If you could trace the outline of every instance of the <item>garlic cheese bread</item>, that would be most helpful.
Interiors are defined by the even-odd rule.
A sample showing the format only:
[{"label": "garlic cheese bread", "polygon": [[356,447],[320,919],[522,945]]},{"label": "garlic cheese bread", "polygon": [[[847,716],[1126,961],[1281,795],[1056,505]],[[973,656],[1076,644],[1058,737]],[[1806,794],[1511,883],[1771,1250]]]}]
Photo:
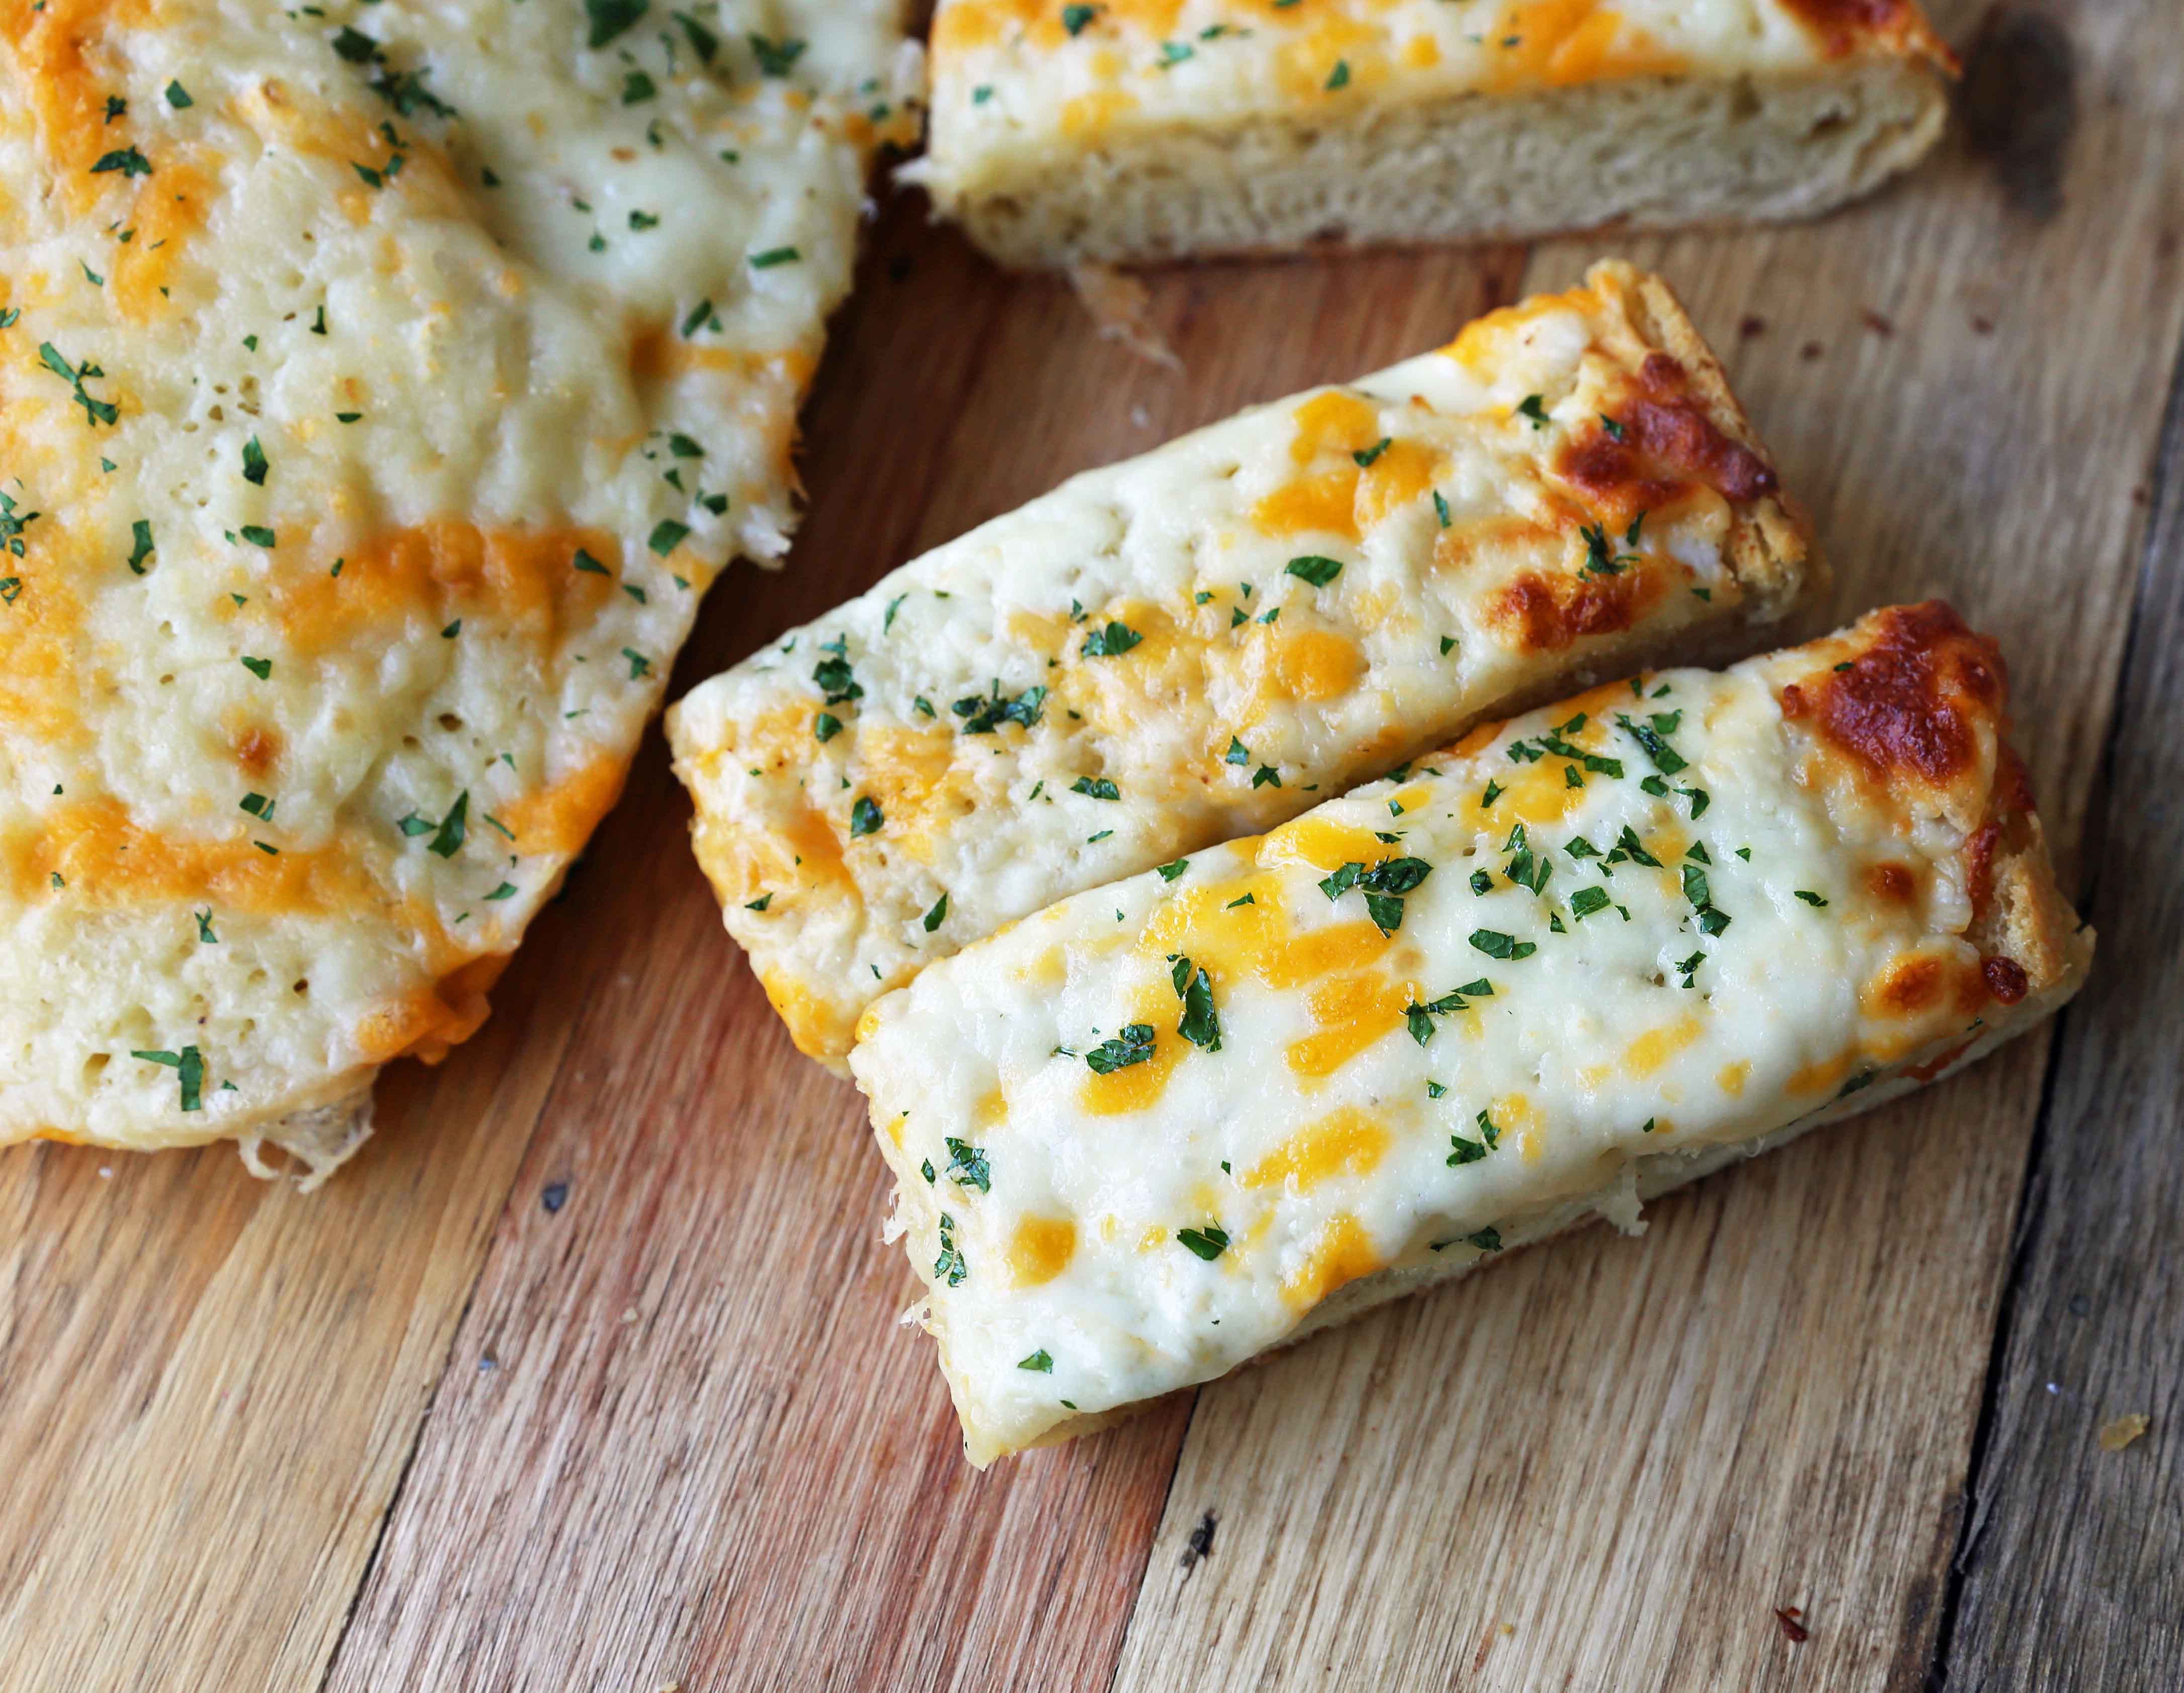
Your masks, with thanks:
[{"label": "garlic cheese bread", "polygon": [[1719,671],[1647,673],[1497,725],[1276,829],[1067,900],[930,969],[866,1012],[851,1064],[897,1184],[896,1211],[974,1462],[1057,1438],[1596,1214],[1635,1229],[1640,1201],[1735,1158],[1920,1085],[1978,1057],[2057,1008],[2082,981],[2092,943],[2055,888],[2021,767],[2007,741],[2002,656],[1939,602],[1879,611],[1840,634]]},{"label": "garlic cheese bread", "polygon": [[361,1137],[376,1069],[402,1053],[435,1057],[479,1025],[488,986],[616,793],[704,589],[731,556],[777,556],[794,520],[790,438],[827,312],[846,290],[867,164],[881,138],[913,137],[916,53],[902,40],[899,0],[704,0],[676,12],[644,0],[338,0],[300,10],[187,0],[146,5],[25,0],[0,8],[0,1144],[37,1136],[140,1149],[228,1137],[283,1148],[322,1174]]},{"label": "garlic cheese bread", "polygon": [[1841,204],[1917,160],[1942,131],[1952,59],[1912,0],[941,0],[933,33],[933,107],[928,158],[912,167],[942,211],[1001,262],[1029,267],[1284,249],[1328,239],[1359,243],[1525,237],[1561,230],[1804,216]]},{"label": "garlic cheese bread", "polygon": [[1713,360],[1659,281],[1605,263],[1581,287],[1483,317],[1445,348],[1364,379],[1256,408],[1132,461],[1094,472],[901,567],[867,593],[694,690],[669,715],[677,771],[696,799],[695,847],[738,938],[802,1051],[838,1067],[863,1006],[926,964],[1067,895],[1280,821],[1477,721],[1643,663],[1736,656],[1820,587],[1820,568]]}]

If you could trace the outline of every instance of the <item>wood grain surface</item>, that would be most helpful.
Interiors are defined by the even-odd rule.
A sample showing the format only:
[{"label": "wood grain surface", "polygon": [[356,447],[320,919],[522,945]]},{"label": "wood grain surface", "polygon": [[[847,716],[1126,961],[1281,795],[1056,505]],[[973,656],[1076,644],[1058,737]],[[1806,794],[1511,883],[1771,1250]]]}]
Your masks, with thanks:
[{"label": "wood grain surface", "polygon": [[[1871,204],[1791,230],[1182,269],[1150,276],[1150,320],[1183,361],[1163,368],[1101,337],[1062,283],[998,276],[902,198],[882,218],[805,420],[811,512],[783,573],[735,569],[716,589],[677,692],[928,546],[1095,465],[1257,400],[1385,364],[1607,251],[1662,269],[1713,340],[1836,563],[1840,612],[1942,591],[2003,640],[2051,840],[2104,937],[2092,986],[2062,1022],[1955,1082],[1664,1201],[1645,1241],[1579,1237],[1381,1314],[1104,1435],[974,1475],[962,1463],[929,1343],[893,1321],[916,1289],[878,1232],[885,1187],[854,1092],[796,1057],[719,925],[656,735],[585,862],[507,975],[485,1033],[440,1068],[388,1073],[376,1140],[320,1194],[254,1182],[225,1150],[136,1160],[53,1146],[0,1154],[0,1690],[373,1690],[871,1688],[2148,1689],[2184,1686],[2179,1290],[2184,821],[2184,16],[2173,0],[2068,0],[1993,11],[1968,0],[1933,8],[1970,63],[1959,123],[1940,158]],[[2152,1428],[2114,1454],[2094,1433],[2127,1411]]]}]

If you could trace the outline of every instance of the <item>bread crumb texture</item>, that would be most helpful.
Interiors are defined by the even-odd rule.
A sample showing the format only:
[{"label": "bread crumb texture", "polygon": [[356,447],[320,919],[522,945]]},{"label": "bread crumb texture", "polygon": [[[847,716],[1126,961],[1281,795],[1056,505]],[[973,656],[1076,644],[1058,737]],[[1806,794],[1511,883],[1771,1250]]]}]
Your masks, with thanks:
[{"label": "bread crumb texture", "polygon": [[479,1026],[494,977],[616,793],[703,590],[729,558],[778,556],[794,520],[794,413],[849,275],[866,163],[881,140],[915,135],[916,56],[903,49],[896,0],[702,4],[686,14],[565,0],[347,0],[298,12],[190,0],[8,0],[0,6],[0,1143],[37,1136],[142,1148],[230,1137],[288,1148],[323,1171],[360,1139],[371,1074],[398,1054],[437,1058]]}]

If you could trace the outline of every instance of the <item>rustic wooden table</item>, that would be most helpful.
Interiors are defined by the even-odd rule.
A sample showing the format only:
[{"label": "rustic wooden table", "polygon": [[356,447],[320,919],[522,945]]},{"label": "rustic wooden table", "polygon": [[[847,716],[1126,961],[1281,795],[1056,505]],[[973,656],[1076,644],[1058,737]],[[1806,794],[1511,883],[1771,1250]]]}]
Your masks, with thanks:
[{"label": "rustic wooden table", "polygon": [[[998,277],[905,202],[884,216],[807,419],[812,514],[783,574],[736,570],[716,589],[678,690],[930,545],[1086,467],[1263,399],[1434,345],[1465,318],[1619,251],[1671,277],[1716,344],[1836,561],[1839,612],[1942,592],[2005,642],[2050,838],[2103,942],[2092,984],[2060,1021],[1957,1081],[1663,1203],[1645,1242],[1581,1237],[1373,1317],[1107,1434],[977,1475],[965,1467],[928,1347],[891,1321],[913,1293],[899,1253],[878,1242],[884,1186],[854,1092],[795,1057],[716,922],[656,736],[584,866],[510,972],[485,1034],[443,1066],[385,1078],[378,1137],[322,1194],[253,1182],[228,1151],[134,1160],[48,1146],[0,1154],[0,1685],[10,1690],[992,1688],[2180,1689],[2184,1679],[2184,22],[2178,0],[1958,1],[1936,8],[1970,63],[1959,122],[1940,158],[1875,201],[1814,227],[1178,271],[1152,278],[1153,320],[1184,361],[1164,371],[1100,338],[1062,287]],[[2095,1433],[2128,1412],[2151,1431],[2114,1453]]]}]

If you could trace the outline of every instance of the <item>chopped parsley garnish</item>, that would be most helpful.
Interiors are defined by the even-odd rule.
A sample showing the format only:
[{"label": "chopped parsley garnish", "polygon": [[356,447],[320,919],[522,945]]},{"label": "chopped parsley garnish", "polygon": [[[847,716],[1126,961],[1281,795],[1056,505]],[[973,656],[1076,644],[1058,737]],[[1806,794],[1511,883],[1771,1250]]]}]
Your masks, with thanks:
[{"label": "chopped parsley garnish", "polygon": [[1251,760],[1249,752],[1238,738],[1233,735],[1230,746],[1224,756],[1224,763],[1239,767],[1249,765]]},{"label": "chopped parsley garnish", "polygon": [[1150,1060],[1156,1053],[1156,1031],[1150,1024],[1135,1023],[1126,1025],[1118,1036],[1102,1042],[1084,1055],[1089,1068],[1095,1074],[1106,1075]]},{"label": "chopped parsley garnish", "polygon": [[1094,778],[1087,776],[1079,778],[1071,785],[1071,791],[1098,800],[1109,801],[1118,801],[1120,796],[1117,786],[1112,780],[1106,778]]},{"label": "chopped parsley garnish", "polygon": [[205,1076],[205,1066],[202,1053],[194,1044],[184,1047],[179,1053],[167,1051],[131,1050],[131,1057],[178,1070],[181,1109],[187,1114],[202,1109],[202,1089]]},{"label": "chopped parsley garnish", "polygon": [[634,25],[648,9],[649,0],[585,0],[585,8],[589,24],[588,47],[595,50],[603,47]]},{"label": "chopped parsley garnish", "polygon": [[1061,8],[1061,21],[1066,31],[1072,37],[1078,36],[1090,23],[1099,9],[1097,6],[1091,4],[1068,4]]},{"label": "chopped parsley garnish", "polygon": [[1472,932],[1468,937],[1469,945],[1488,956],[1500,959],[1519,960],[1529,957],[1537,950],[1535,943],[1519,941],[1507,933],[1481,928]]},{"label": "chopped parsley garnish", "polygon": [[1617,724],[1636,740],[1662,775],[1674,775],[1688,768],[1687,762],[1669,746],[1665,736],[1676,731],[1681,712],[1653,714],[1648,723],[1641,724],[1621,712],[1616,715]]},{"label": "chopped parsley garnish", "polygon": [[814,721],[814,731],[816,738],[822,745],[827,743],[841,732],[843,725],[840,720],[831,713],[822,712],[816,715]]},{"label": "chopped parsley garnish", "polygon": [[1404,896],[1416,890],[1433,871],[1430,863],[1412,857],[1397,857],[1381,861],[1368,869],[1358,862],[1346,862],[1318,884],[1330,902],[1354,889],[1363,891],[1368,917],[1384,934],[1392,934],[1401,928],[1404,909]]},{"label": "chopped parsley garnish", "polygon": [[632,648],[626,646],[621,649],[621,653],[629,663],[629,679],[632,681],[641,679],[651,673],[652,662],[649,658]]},{"label": "chopped parsley garnish", "polygon": [[944,1143],[950,1156],[946,1172],[959,1187],[973,1187],[982,1193],[990,1192],[990,1167],[984,1149],[953,1137],[947,1137]]},{"label": "chopped parsley garnish", "polygon": [[1210,975],[1186,956],[1177,956],[1171,970],[1171,981],[1184,1005],[1178,1031],[1185,1039],[1209,1052],[1218,1052],[1222,1046],[1221,1025],[1213,999]]},{"label": "chopped parsley garnish", "polygon": [[949,896],[944,891],[933,906],[928,910],[922,919],[924,932],[930,934],[935,931],[945,919],[949,908]]},{"label": "chopped parsley garnish", "polygon": [[1210,1224],[1203,1228],[1185,1228],[1178,1232],[1176,1238],[1179,1243],[1202,1260],[1210,1262],[1219,1258],[1230,1243],[1227,1232],[1217,1225]]},{"label": "chopped parsley garnish", "polygon": [[1552,869],[1552,861],[1544,855],[1535,855],[1529,844],[1524,824],[1516,823],[1502,850],[1513,854],[1503,874],[1513,885],[1527,888],[1536,896],[1541,894]]},{"label": "chopped parsley garnish", "polygon": [[1028,729],[1038,722],[1042,705],[1049,691],[1045,686],[1032,686],[1013,698],[1003,698],[996,679],[989,697],[974,695],[953,701],[950,711],[963,720],[960,732],[969,735],[996,733],[1000,724],[1013,722]]},{"label": "chopped parsley garnish", "polygon": [[[450,859],[460,851],[466,839],[469,794],[466,788],[460,793],[456,801],[433,830],[433,837],[427,844],[427,850],[444,859]],[[403,825],[405,833],[411,833],[409,819]]]},{"label": "chopped parsley garnish", "polygon": [[950,1287],[960,1285],[967,1273],[967,1260],[954,1240],[954,1220],[947,1213],[942,1213],[939,1221],[939,1236],[940,1253],[934,1264],[933,1271],[935,1278]]},{"label": "chopped parsley garnish", "polygon": [[1122,623],[1111,621],[1103,627],[1095,627],[1087,634],[1081,650],[1084,657],[1118,657],[1142,642],[1143,635]]},{"label": "chopped parsley garnish", "polygon": [[170,81],[164,92],[165,98],[171,107],[177,109],[187,109],[194,103],[193,99],[178,81]]},{"label": "chopped parsley garnish", "polygon": [[1285,567],[1286,573],[1299,577],[1316,587],[1325,586],[1338,576],[1344,567],[1341,562],[1325,556],[1307,555],[1290,559]]},{"label": "chopped parsley garnish", "polygon": [[800,252],[795,246],[788,246],[767,249],[750,255],[748,261],[752,269],[765,270],[785,265],[800,262]]},{"label": "chopped parsley garnish", "polygon": [[883,824],[884,819],[881,807],[868,796],[860,796],[851,808],[850,831],[851,838],[859,838],[876,833]]},{"label": "chopped parsley garnish", "polygon": [[1612,440],[1621,444],[1626,438],[1625,427],[1615,419],[1603,413],[1599,416],[1605,432]]},{"label": "chopped parsley garnish", "polygon": [[1020,1361],[1017,1366],[1020,1370],[1023,1370],[1051,1374],[1053,1368],[1053,1361],[1050,1355],[1045,1349],[1042,1348]]},{"label": "chopped parsley garnish", "polygon": [[773,896],[772,892],[769,891],[757,899],[745,903],[744,908],[755,912],[762,913],[769,908]]},{"label": "chopped parsley garnish", "polygon": [[1351,69],[1346,58],[1337,61],[1324,85],[1325,92],[1334,92],[1347,87],[1351,80]]},{"label": "chopped parsley garnish", "polygon": [[1529,421],[1535,430],[1546,428],[1551,420],[1545,409],[1542,394],[1535,394],[1526,396],[1517,408],[1518,413]]},{"label": "chopped parsley garnish", "polygon": [[1596,886],[1578,889],[1571,897],[1570,906],[1574,917],[1580,920],[1605,908],[1612,902],[1606,888]]},{"label": "chopped parsley garnish", "polygon": [[1826,898],[1815,891],[1800,889],[1795,891],[1795,897],[1817,908],[1824,908],[1830,903]]},{"label": "chopped parsley garnish", "polygon": [[103,369],[87,360],[81,366],[74,366],[49,342],[40,344],[39,357],[47,368],[73,385],[72,398],[85,408],[87,421],[93,428],[101,422],[111,427],[118,422],[119,411],[117,405],[91,395],[85,386],[87,380],[104,377]]},{"label": "chopped parsley garnish", "polygon": [[239,659],[242,665],[261,680],[269,679],[273,663],[270,659],[245,655]]},{"label": "chopped parsley garnish", "polygon": [[1251,779],[1251,786],[1255,790],[1263,785],[1270,785],[1279,788],[1282,785],[1279,773],[1273,766],[1261,765],[1255,771]]},{"label": "chopped parsley garnish", "polygon": [[[1604,522],[1580,527],[1580,533],[1586,549],[1586,557],[1579,572],[1580,580],[1588,576],[1608,577],[1618,574],[1630,565],[1641,562],[1639,555],[1632,552],[1618,553],[1607,533]],[[1634,522],[1630,533],[1634,544],[1637,530],[1637,522]]]},{"label": "chopped parsley garnish", "polygon": [[200,944],[218,944],[218,937],[213,927],[212,910],[209,908],[202,911],[194,911],[192,914],[196,921]]},{"label": "chopped parsley garnish", "polygon": [[1362,468],[1370,467],[1391,445],[1391,438],[1383,437],[1368,448],[1353,452],[1351,455],[1355,462]]},{"label": "chopped parsley garnish", "polygon": [[42,514],[37,511],[18,513],[16,501],[9,495],[0,492],[0,551],[19,558],[25,556],[25,533],[29,524],[37,520]]},{"label": "chopped parsley garnish", "polygon": [[1484,1253],[1497,1252],[1502,1249],[1502,1243],[1497,1230],[1492,1227],[1487,1227],[1464,1237],[1465,1242]]},{"label": "chopped parsley garnish", "polygon": [[1422,1003],[1414,1003],[1407,1009],[1406,1019],[1408,1030],[1416,1042],[1422,1047],[1429,1043],[1435,1031],[1434,1017],[1446,1015],[1468,1009],[1460,993],[1453,992],[1436,1000]]},{"label": "chopped parsley garnish", "polygon": [[261,547],[270,549],[276,545],[277,539],[275,530],[269,527],[259,525],[244,525],[240,528],[239,534],[243,540]]},{"label": "chopped parsley garnish", "polygon": [[1608,857],[1607,863],[1618,862],[1616,855],[1619,854],[1631,861],[1647,868],[1662,868],[1660,861],[1647,851],[1630,827],[1625,824],[1618,834],[1614,851]]},{"label": "chopped parsley garnish", "polygon": [[762,75],[773,77],[787,77],[791,75],[794,65],[805,49],[806,43],[802,39],[785,38],[777,42],[756,34],[750,34],[748,39]]},{"label": "chopped parsley garnish", "polygon": [[846,636],[838,636],[833,642],[822,644],[821,651],[830,655],[815,668],[812,679],[822,690],[825,704],[834,705],[863,698],[864,690],[855,679],[851,666],[846,656]]},{"label": "chopped parsley garnish", "polygon": [[648,545],[655,555],[664,557],[671,553],[691,534],[688,525],[672,520],[663,520],[655,527],[649,538]]},{"label": "chopped parsley garnish", "polygon": [[152,175],[153,167],[149,160],[134,146],[106,152],[91,167],[91,174],[117,173],[131,178]]},{"label": "chopped parsley garnish", "polygon": [[1189,862],[1188,858],[1178,858],[1173,861],[1155,867],[1164,881],[1171,883],[1178,879],[1186,870]]}]

